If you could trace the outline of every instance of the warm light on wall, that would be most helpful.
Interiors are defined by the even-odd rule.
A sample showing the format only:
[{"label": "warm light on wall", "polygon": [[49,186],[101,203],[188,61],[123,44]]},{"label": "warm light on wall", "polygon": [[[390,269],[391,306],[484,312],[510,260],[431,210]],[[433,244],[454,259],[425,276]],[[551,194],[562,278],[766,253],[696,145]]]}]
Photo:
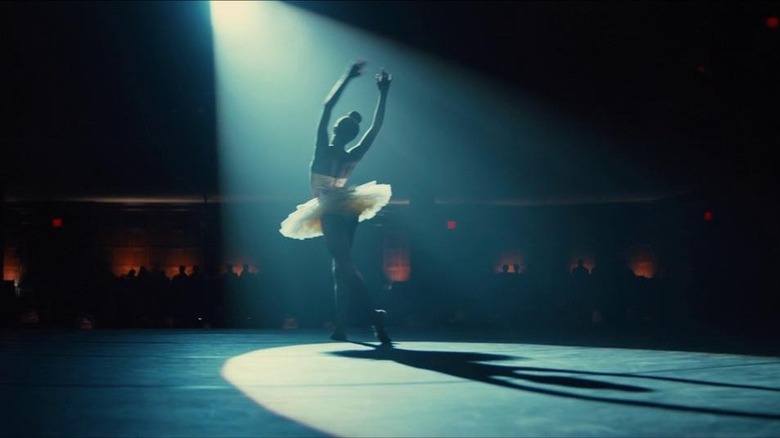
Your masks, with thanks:
[{"label": "warm light on wall", "polygon": [[219,268],[220,275],[221,274],[227,273],[227,264],[233,264],[233,273],[240,275],[243,273],[243,266],[246,264],[250,273],[255,274],[259,274],[260,270],[257,266],[254,261],[245,258],[235,257],[233,258],[228,258]]},{"label": "warm light on wall", "polygon": [[202,267],[201,254],[201,250],[198,248],[176,248],[174,249],[169,249],[162,260],[162,266],[159,267],[164,270],[167,277],[171,278],[179,273],[179,266],[185,266],[187,275],[192,274],[192,266],[197,265]]},{"label": "warm light on wall", "polygon": [[[164,251],[156,257],[152,258],[152,252],[150,248],[114,248],[112,252],[112,263],[111,267],[112,273],[116,276],[121,276],[125,275],[133,268],[137,273],[141,266],[151,269],[158,269],[164,271],[166,277],[171,278],[179,273],[179,266],[185,266],[189,275],[192,271],[192,266],[197,265],[203,266],[200,260],[200,250],[196,248],[175,249]],[[155,258],[159,262],[152,262]]]},{"label": "warm light on wall", "polygon": [[648,261],[642,262],[633,262],[630,267],[636,276],[644,277],[649,279],[654,277],[656,269],[654,262]]},{"label": "warm light on wall", "polygon": [[156,269],[164,271],[166,277],[170,278],[177,274],[181,265],[186,266],[190,274],[194,265],[202,265],[202,249],[195,247],[156,247],[150,246],[148,233],[137,230],[124,230],[115,236],[115,240],[108,242],[108,247],[111,270],[114,275],[119,277],[125,275],[132,269],[138,272],[141,266],[147,269]]},{"label": "warm light on wall", "polygon": [[3,280],[8,281],[13,281],[15,286],[18,286],[21,275],[21,266],[20,261],[16,255],[15,248],[11,247],[5,247],[3,253]]},{"label": "warm light on wall", "polygon": [[[524,257],[519,250],[506,250],[501,253],[495,262],[493,272],[498,273],[503,272],[503,266],[507,265],[510,273],[521,273],[525,272]],[[514,266],[516,263],[519,267],[519,272],[515,272]]]},{"label": "warm light on wall", "polygon": [[137,272],[141,266],[149,266],[149,248],[139,247],[128,248],[122,247],[117,247],[112,249],[111,254],[111,267],[112,273],[116,276],[121,276],[127,274],[132,268]]},{"label": "warm light on wall", "polygon": [[385,236],[384,242],[383,259],[383,268],[385,276],[390,280],[394,282],[405,282],[409,280],[411,275],[410,252],[408,239],[402,234],[398,232],[388,232]]},{"label": "warm light on wall", "polygon": [[628,259],[628,267],[633,271],[635,275],[650,279],[655,277],[657,273],[657,261],[654,253],[650,247],[646,246],[638,246],[631,249]]}]

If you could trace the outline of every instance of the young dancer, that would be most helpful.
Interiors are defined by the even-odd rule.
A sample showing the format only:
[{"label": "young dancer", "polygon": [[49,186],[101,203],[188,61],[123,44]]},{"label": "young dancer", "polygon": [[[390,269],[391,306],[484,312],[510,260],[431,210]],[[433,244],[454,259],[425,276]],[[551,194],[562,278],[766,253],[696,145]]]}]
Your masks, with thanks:
[{"label": "young dancer", "polygon": [[332,259],[336,316],[336,328],[330,339],[342,341],[347,340],[345,328],[348,297],[364,305],[364,311],[368,313],[377,339],[384,344],[392,343],[385,329],[385,311],[374,308],[369,292],[360,273],[352,262],[351,251],[358,223],[371,218],[389,202],[392,193],[390,185],[377,183],[373,181],[357,186],[346,186],[347,180],[373,143],[384,121],[386,101],[392,78],[383,68],[375,77],[379,94],[371,126],[354,146],[347,148],[348,144],[358,137],[362,116],[356,111],[352,111],[338,119],[333,126],[331,137],[328,133],[332,110],[349,82],[361,75],[365,61],[355,61],[337,81],[326,98],[317,131],[314,155],[310,168],[310,181],[313,198],[300,206],[282,222],[280,232],[286,237],[300,239],[324,236],[325,244]]}]

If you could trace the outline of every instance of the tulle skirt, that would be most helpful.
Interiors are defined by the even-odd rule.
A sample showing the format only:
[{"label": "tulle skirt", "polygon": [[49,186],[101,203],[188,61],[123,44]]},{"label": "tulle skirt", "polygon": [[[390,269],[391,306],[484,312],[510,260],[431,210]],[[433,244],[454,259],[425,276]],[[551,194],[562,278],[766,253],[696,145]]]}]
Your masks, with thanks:
[{"label": "tulle skirt", "polygon": [[387,184],[378,184],[375,180],[355,187],[341,188],[329,191],[298,206],[281,224],[280,233],[286,237],[300,240],[310,238],[318,237],[323,235],[320,218],[327,213],[341,214],[347,217],[357,217],[360,222],[373,218],[390,200],[392,193],[391,186]]}]

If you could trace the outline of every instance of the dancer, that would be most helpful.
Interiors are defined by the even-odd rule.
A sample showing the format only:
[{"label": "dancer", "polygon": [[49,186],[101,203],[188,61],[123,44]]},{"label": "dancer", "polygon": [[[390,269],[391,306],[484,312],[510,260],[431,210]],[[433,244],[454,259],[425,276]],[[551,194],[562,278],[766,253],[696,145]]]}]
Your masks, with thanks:
[{"label": "dancer", "polygon": [[354,237],[358,223],[371,218],[389,202],[391,195],[391,186],[373,181],[354,187],[347,187],[346,183],[355,168],[373,143],[383,123],[387,96],[392,78],[383,68],[375,77],[379,93],[372,124],[355,146],[346,148],[358,135],[362,118],[358,111],[352,111],[338,119],[334,125],[331,139],[328,134],[332,110],[349,82],[362,74],[365,61],[359,60],[352,63],[344,74],[339,78],[326,98],[317,131],[314,155],[310,168],[310,181],[313,198],[300,206],[282,222],[280,232],[286,237],[300,239],[324,236],[326,247],[332,259],[335,299],[335,330],[331,336],[333,340],[343,341],[347,339],[345,327],[348,302],[348,297],[359,302],[368,314],[377,339],[384,344],[390,344],[391,340],[385,330],[385,311],[374,308],[369,292],[361,275],[352,262],[351,253]]}]

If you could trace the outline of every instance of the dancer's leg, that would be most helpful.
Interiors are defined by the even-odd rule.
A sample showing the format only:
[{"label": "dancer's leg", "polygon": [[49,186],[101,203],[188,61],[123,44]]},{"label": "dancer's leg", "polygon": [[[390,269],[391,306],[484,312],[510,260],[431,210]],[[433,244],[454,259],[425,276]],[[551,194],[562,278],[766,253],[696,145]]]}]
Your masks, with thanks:
[{"label": "dancer's leg", "polygon": [[348,306],[348,301],[349,287],[348,282],[344,277],[342,267],[348,259],[351,245],[349,229],[346,225],[346,222],[340,216],[334,215],[326,215],[321,218],[322,227],[327,250],[332,259],[332,272],[334,284],[334,288],[335,330],[332,337],[335,340],[346,340],[345,330],[346,318]]},{"label": "dancer's leg", "polygon": [[370,294],[360,273],[351,261],[351,250],[358,221],[356,217],[349,219],[339,215],[325,215],[321,220],[327,249],[333,259],[333,267],[334,287],[336,306],[336,331],[333,338],[345,338],[344,332],[347,304],[347,294],[360,305],[369,316],[378,338],[383,342],[389,342],[389,338],[384,329],[384,312],[375,310]]}]

